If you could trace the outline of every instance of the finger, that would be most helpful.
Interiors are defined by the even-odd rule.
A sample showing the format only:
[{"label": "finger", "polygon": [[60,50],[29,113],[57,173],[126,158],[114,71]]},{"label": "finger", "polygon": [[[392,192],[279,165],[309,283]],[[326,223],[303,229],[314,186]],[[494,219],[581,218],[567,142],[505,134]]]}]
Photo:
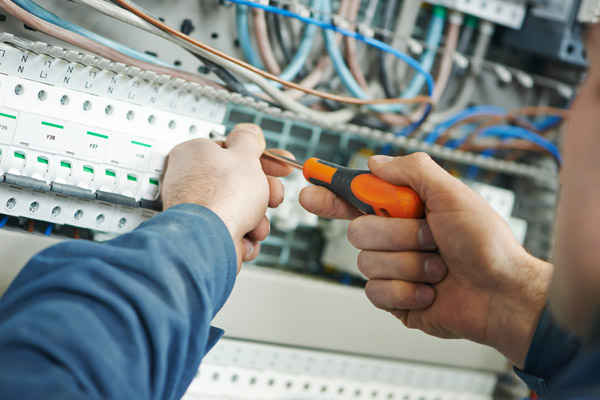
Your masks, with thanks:
[{"label": "finger", "polygon": [[[280,177],[284,177],[290,175],[294,168],[281,162],[272,159],[267,157],[262,157],[261,162],[264,173],[271,176]],[[278,154],[291,159],[295,159],[295,156],[287,150],[279,149],[269,149],[270,152]]]},{"label": "finger", "polygon": [[307,211],[324,218],[333,219],[346,219],[350,220],[362,215],[364,214],[347,202],[343,200],[327,189],[322,187],[314,186],[310,186],[303,189],[300,194],[300,203]]},{"label": "finger", "polygon": [[429,307],[435,299],[436,294],[434,289],[429,285],[409,282],[398,280],[371,280],[366,283],[365,291],[368,298],[373,304],[376,307],[387,311],[391,311],[395,309],[420,309]]},{"label": "finger", "polygon": [[284,188],[283,184],[280,179],[270,176],[267,177],[268,181],[270,194],[269,195],[269,202],[268,206],[272,208],[276,208],[283,202],[284,198]]},{"label": "finger", "polygon": [[364,215],[350,222],[348,230],[348,238],[352,245],[361,250],[390,251],[432,251],[436,249],[435,240],[428,225],[424,219],[404,219],[383,217],[371,215]]},{"label": "finger", "polygon": [[245,236],[258,241],[262,241],[266,239],[270,232],[270,222],[266,216],[261,219],[261,220],[257,226]]},{"label": "finger", "polygon": [[375,156],[370,158],[368,164],[371,171],[379,177],[393,184],[403,186],[409,186],[417,192],[423,201],[427,202],[432,199],[434,194],[439,192],[450,193],[460,193],[466,186],[442,168],[425,153],[414,153],[407,156],[401,157]]},{"label": "finger", "polygon": [[263,135],[262,130],[259,126],[253,124],[243,123],[235,126],[231,133],[227,136],[227,140],[225,144],[227,148],[233,151],[241,153],[250,154],[260,158],[265,149],[266,145],[265,139]]},{"label": "finger", "polygon": [[256,240],[246,236],[243,240],[244,247],[245,253],[242,260],[245,262],[250,261],[256,259],[260,251],[260,243]]},{"label": "finger", "polygon": [[369,279],[377,279],[400,280],[413,282],[430,283],[437,283],[444,279],[447,273],[447,268],[441,257],[431,253],[419,252],[386,252],[362,251],[358,257],[358,269]]}]

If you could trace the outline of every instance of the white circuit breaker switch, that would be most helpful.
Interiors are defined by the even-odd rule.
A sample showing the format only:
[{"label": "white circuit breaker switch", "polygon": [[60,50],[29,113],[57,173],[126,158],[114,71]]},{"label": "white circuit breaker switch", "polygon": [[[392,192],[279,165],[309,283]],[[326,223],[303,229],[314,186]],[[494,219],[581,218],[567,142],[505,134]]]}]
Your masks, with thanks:
[{"label": "white circuit breaker switch", "polygon": [[73,161],[63,158],[56,156],[54,159],[49,169],[48,180],[51,182],[55,182],[63,184],[71,183],[71,176],[73,172]]},{"label": "white circuit breaker switch", "polygon": [[106,192],[110,192],[110,193],[114,192],[117,187],[118,180],[117,175],[121,175],[121,172],[114,168],[105,168],[103,174],[101,171],[96,182],[96,189]]},{"label": "white circuit breaker switch", "polygon": [[153,175],[146,175],[141,183],[140,188],[140,198],[144,200],[154,201],[157,200],[160,194],[160,183],[159,178]]},{"label": "white circuit breaker switch", "polygon": [[89,163],[80,163],[75,171],[74,170],[73,177],[77,180],[76,186],[81,188],[90,190],[94,189],[93,183],[95,179],[96,174],[98,171],[98,167]]},{"label": "white circuit breaker switch", "polygon": [[36,155],[28,164],[25,175],[29,176],[35,179],[42,180],[46,181],[47,179],[49,168],[49,164],[50,162],[48,157],[43,155]]},{"label": "white circuit breaker switch", "polygon": [[23,150],[13,150],[12,153],[7,156],[5,161],[6,169],[5,167],[6,172],[17,175],[21,175],[25,168],[27,160],[27,153]]},{"label": "white circuit breaker switch", "polygon": [[123,188],[120,193],[121,195],[133,198],[137,198],[140,186],[140,181],[137,174],[132,173],[128,173],[122,177],[123,183]]}]

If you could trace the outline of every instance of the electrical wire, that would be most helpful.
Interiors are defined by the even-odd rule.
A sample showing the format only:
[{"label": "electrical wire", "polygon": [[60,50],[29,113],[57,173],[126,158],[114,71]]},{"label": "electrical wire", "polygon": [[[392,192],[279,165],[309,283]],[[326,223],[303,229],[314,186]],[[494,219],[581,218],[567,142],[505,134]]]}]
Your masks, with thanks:
[{"label": "electrical wire", "polygon": [[452,13],[450,17],[450,22],[448,31],[446,36],[446,40],[444,52],[440,65],[439,71],[436,80],[436,86],[433,95],[434,104],[437,104],[441,98],[446,88],[449,81],[450,75],[454,65],[453,59],[455,51],[456,51],[461,27],[464,19],[460,13]]},{"label": "electrical wire", "polygon": [[120,43],[113,41],[79,26],[58,16],[30,0],[11,0],[15,3],[32,14],[57,26],[85,37],[103,45],[111,48],[130,57],[143,61],[160,65],[164,67],[170,67],[171,65],[153,56],[130,48]]},{"label": "electrical wire", "polygon": [[54,228],[54,224],[50,223],[49,223],[44,233],[45,236],[50,236]]},{"label": "electrical wire", "polygon": [[424,142],[433,144],[435,142],[449,129],[460,122],[466,119],[483,115],[486,117],[493,115],[504,117],[508,115],[507,111],[503,108],[491,106],[474,106],[461,111],[445,121],[439,124],[425,137]]},{"label": "electrical wire", "polygon": [[111,48],[98,43],[85,37],[50,23],[30,13],[16,4],[11,0],[0,0],[0,6],[7,12],[22,22],[45,34],[59,39],[80,48],[114,61],[129,65],[136,66],[142,69],[154,72],[158,74],[165,75],[217,88],[222,88],[222,86],[208,79],[176,69],[164,67],[154,64],[135,59]]},{"label": "electrical wire", "polygon": [[0,220],[0,228],[3,228],[7,223],[9,219],[9,217],[10,216],[6,215],[1,219],[3,220]]},{"label": "electrical wire", "polygon": [[[399,13],[395,25],[395,31],[392,39],[391,46],[402,52],[407,52],[408,46],[408,39],[410,39],[415,26],[417,22],[418,15],[421,7],[422,1],[418,0],[404,0],[402,3],[402,7]],[[397,78],[395,87],[400,87],[400,81],[404,79],[407,69],[407,65],[403,63],[397,63],[397,60],[393,60],[388,66],[389,70],[395,71]],[[389,0],[393,2],[397,0]],[[397,93],[396,95],[392,97],[397,97]]]},{"label": "electrical wire", "polygon": [[[394,87],[388,71],[388,66],[386,65],[387,53],[382,52],[378,52],[376,56],[377,60],[377,70],[379,78],[385,94],[388,97],[397,97],[397,92]],[[386,0],[384,11],[383,25],[382,27],[384,31],[390,31],[392,28],[393,20],[396,10],[397,0]],[[378,39],[387,43],[386,38],[380,34]]]},{"label": "electrical wire", "polygon": [[239,3],[236,7],[236,24],[239,43],[246,60],[255,67],[264,70],[265,68],[260,58],[256,53],[253,48],[251,37],[249,34],[248,7]]},{"label": "electrical wire", "polygon": [[461,92],[458,97],[449,108],[435,112],[429,117],[428,122],[433,124],[437,124],[460,112],[467,107],[472,98],[476,86],[477,80],[481,72],[483,62],[491,41],[492,36],[494,32],[494,26],[491,22],[483,21],[479,26],[479,32],[473,56],[471,60],[471,69],[462,86]]},{"label": "electrical wire", "polygon": [[[365,92],[369,92],[369,86],[366,78],[361,66],[361,63],[358,58],[357,48],[355,39],[349,37],[345,37],[344,40],[346,47],[346,60],[353,77],[359,85]],[[354,22],[357,18],[360,10],[361,0],[350,0],[350,7],[347,19]],[[347,28],[351,30],[356,30],[356,25],[351,25]]]},{"label": "electrical wire", "polygon": [[[338,31],[348,36],[356,38],[374,46],[381,50],[388,51],[405,60],[424,77],[424,82],[427,82],[430,97],[434,89],[433,77],[415,60],[397,51],[386,44],[375,39],[369,38],[341,28],[335,27],[330,24],[331,18],[331,5],[325,1],[324,14],[324,24],[334,29],[328,29],[323,32],[325,39],[326,47],[335,69],[345,86],[352,95],[362,99],[368,99],[369,95],[364,92],[360,86],[354,79],[351,73],[345,63],[340,50],[336,45],[334,32]],[[402,105],[394,104],[378,105],[370,107],[377,112],[393,112],[402,109]],[[244,0],[228,0],[233,2],[246,1]]]},{"label": "electrical wire", "polygon": [[[164,38],[172,41],[177,44],[214,62],[234,73],[257,84],[263,91],[274,99],[283,107],[297,113],[308,117],[323,124],[340,123],[344,123],[349,121],[354,117],[355,113],[354,109],[349,108],[334,112],[321,112],[313,110],[299,103],[292,98],[286,95],[274,86],[266,79],[250,70],[210,52],[197,47],[156,27],[145,20],[126,10],[103,0],[74,0],[79,3],[85,5],[106,15]],[[9,0],[0,0],[0,2],[5,2]]]},{"label": "electrical wire", "polygon": [[270,43],[268,30],[267,26],[266,17],[264,10],[258,9],[253,9],[252,12],[253,17],[256,41],[258,46],[260,56],[268,71],[276,75],[281,75],[281,68],[273,52],[273,49]]},{"label": "electrical wire", "polygon": [[[352,98],[324,93],[314,90],[305,88],[292,82],[282,80],[277,77],[256,68],[184,35],[158,20],[141,11],[128,0],[113,0],[116,2],[156,26],[195,45],[252,71],[286,86],[325,98],[344,103],[366,105],[388,105],[410,103],[428,103],[432,101],[429,96],[420,96],[409,99],[400,98],[386,99]],[[426,77],[426,81],[432,93],[434,84],[431,75],[422,69],[418,62],[405,54],[399,52],[388,45],[377,40],[346,29],[334,26],[327,22],[299,15],[283,9],[251,2],[246,0],[226,0],[234,3],[247,5],[288,16],[310,24],[314,24],[328,31],[340,33],[345,36],[353,37],[381,50],[389,52],[407,63]],[[330,15],[327,11],[330,4],[326,0],[326,15]]]},{"label": "electrical wire", "polygon": [[[276,38],[284,58],[287,63],[289,63],[293,56],[292,50],[290,44],[290,33],[287,25],[285,30],[282,25],[282,21],[285,21],[282,15],[278,15],[280,14],[268,13],[269,20],[273,25]],[[280,2],[273,0],[271,2],[272,5],[278,7]]]}]

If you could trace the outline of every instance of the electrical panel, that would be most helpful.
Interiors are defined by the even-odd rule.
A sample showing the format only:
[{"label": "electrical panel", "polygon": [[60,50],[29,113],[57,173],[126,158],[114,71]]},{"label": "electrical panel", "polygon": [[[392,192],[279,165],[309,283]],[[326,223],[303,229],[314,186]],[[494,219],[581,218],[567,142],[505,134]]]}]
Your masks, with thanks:
[{"label": "electrical panel", "polygon": [[[275,75],[291,76],[288,67],[301,64],[290,80],[303,86],[312,83],[310,96],[292,91],[269,92],[254,75],[195,48],[190,52],[138,19],[116,12],[110,2],[49,0],[38,3],[64,20],[84,27],[109,42],[108,50],[95,44],[51,31],[10,10],[0,20],[0,162],[0,247],[10,272],[0,274],[8,282],[26,260],[10,252],[23,243],[32,243],[29,253],[62,239],[104,240],[129,231],[161,211],[160,190],[167,155],[175,145],[194,138],[208,138],[211,132],[225,133],[241,122],[260,124],[269,147],[289,149],[300,161],[315,156],[338,164],[364,168],[367,157],[373,154],[405,155],[422,150],[480,194],[504,218],[519,241],[534,255],[549,260],[553,254],[551,235],[558,184],[562,123],[587,64],[582,37],[586,23],[597,21],[599,2],[587,0],[453,0],[403,1],[365,0],[239,1],[137,0],[142,8],[199,41]],[[229,334],[207,358],[185,398],[446,399],[492,399],[498,375],[506,372],[506,362],[492,350],[460,341],[446,342],[401,327],[399,322],[373,316],[361,291],[364,281],[356,266],[356,252],[346,239],[347,222],[321,220],[301,209],[296,197],[307,183],[299,173],[284,179],[288,198],[280,208],[268,211],[273,227],[254,266],[246,267],[231,300],[217,319]],[[315,95],[314,90],[361,100],[410,94],[436,98],[434,106],[401,104],[388,109],[366,104],[351,106]],[[283,305],[293,309],[320,335],[284,318]],[[415,74],[390,54],[381,55],[386,46],[414,60]],[[338,311],[349,303],[364,327]],[[327,30],[347,32],[346,38],[327,38]],[[431,76],[440,93],[419,80]],[[380,343],[367,343],[370,336],[381,338]],[[338,119],[350,109],[350,118]]]}]

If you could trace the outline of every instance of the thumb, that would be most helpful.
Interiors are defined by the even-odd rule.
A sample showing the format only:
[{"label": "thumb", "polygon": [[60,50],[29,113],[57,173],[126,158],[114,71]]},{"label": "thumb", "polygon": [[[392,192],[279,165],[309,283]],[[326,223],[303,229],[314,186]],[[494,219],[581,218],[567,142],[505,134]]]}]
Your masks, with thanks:
[{"label": "thumb", "polygon": [[373,174],[386,181],[399,186],[408,186],[415,190],[421,199],[425,202],[437,193],[442,192],[451,192],[461,190],[465,187],[463,184],[447,172],[425,153],[420,152],[401,157],[374,156],[369,159],[368,165]]},{"label": "thumb", "polygon": [[227,136],[227,140],[225,144],[225,147],[236,152],[242,152],[260,157],[266,148],[266,144],[264,136],[260,127],[254,124],[244,123],[235,126],[231,133]]}]

